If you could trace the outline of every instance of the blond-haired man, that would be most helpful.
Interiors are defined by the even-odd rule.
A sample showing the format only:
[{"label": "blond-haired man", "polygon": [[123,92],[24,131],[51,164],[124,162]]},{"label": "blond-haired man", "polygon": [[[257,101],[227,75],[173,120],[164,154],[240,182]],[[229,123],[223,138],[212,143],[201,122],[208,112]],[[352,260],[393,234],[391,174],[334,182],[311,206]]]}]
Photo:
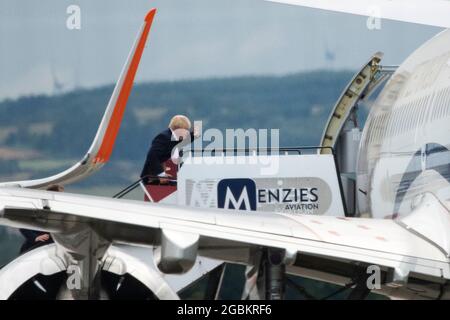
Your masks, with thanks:
[{"label": "blond-haired man", "polygon": [[192,126],[190,121],[185,115],[176,115],[170,120],[168,128],[157,135],[152,141],[151,146],[147,154],[146,160],[140,176],[143,178],[150,176],[155,176],[166,177],[164,164],[167,160],[172,159],[176,163],[179,156],[177,148],[176,147],[183,141],[183,145],[193,141],[199,135],[191,131]]}]

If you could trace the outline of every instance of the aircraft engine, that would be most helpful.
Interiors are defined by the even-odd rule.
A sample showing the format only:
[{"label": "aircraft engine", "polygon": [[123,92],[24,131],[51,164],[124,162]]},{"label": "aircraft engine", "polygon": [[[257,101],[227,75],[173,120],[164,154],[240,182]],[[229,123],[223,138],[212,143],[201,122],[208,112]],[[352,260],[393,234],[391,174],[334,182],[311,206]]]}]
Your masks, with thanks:
[{"label": "aircraft engine", "polygon": [[[77,286],[76,271],[67,266],[65,261],[58,252],[56,244],[51,244],[27,252],[0,269],[0,300],[72,300],[71,288]],[[126,251],[117,247],[111,246],[108,250],[103,260],[100,278],[100,299],[116,300],[121,299],[148,300],[179,299],[177,294],[153,265],[140,260]]]}]

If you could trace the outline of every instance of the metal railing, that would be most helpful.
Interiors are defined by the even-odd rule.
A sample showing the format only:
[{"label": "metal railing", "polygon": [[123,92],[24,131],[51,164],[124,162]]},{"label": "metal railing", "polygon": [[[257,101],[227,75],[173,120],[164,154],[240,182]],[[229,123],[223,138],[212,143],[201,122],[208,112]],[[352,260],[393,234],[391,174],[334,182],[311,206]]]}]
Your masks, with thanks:
[{"label": "metal railing", "polygon": [[258,155],[264,151],[264,155],[271,155],[276,154],[281,155],[283,152],[284,154],[295,153],[301,155],[305,154],[305,151],[310,150],[318,150],[316,151],[327,149],[331,150],[331,153],[334,154],[334,149],[329,146],[305,146],[301,147],[292,147],[270,148],[261,148],[257,147],[253,148],[233,148],[211,149],[190,149],[184,150],[185,155],[188,154],[196,156],[203,156],[205,152],[215,157],[217,154],[234,155],[238,153],[243,153],[246,155]]},{"label": "metal railing", "polygon": [[[169,183],[165,184],[160,184],[159,182],[159,185],[167,185],[171,186],[176,185],[177,181],[178,180],[174,179],[162,177],[151,175],[147,175],[134,182],[113,196],[113,198],[121,198],[135,189],[140,186],[149,199],[152,200],[152,198],[145,187],[144,181],[147,181],[152,180],[156,182],[160,181],[160,179],[164,179]],[[154,184],[158,186],[158,183]]]}]

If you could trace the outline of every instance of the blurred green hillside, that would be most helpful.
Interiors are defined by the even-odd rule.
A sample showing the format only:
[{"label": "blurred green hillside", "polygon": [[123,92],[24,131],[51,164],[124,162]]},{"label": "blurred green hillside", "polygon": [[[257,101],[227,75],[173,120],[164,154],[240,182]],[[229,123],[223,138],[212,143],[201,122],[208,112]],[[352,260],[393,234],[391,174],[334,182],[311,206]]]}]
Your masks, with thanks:
[{"label": "blurred green hillside", "polygon": [[[330,110],[346,84],[352,78],[352,72],[322,72],[318,71],[277,77],[246,77],[219,79],[191,80],[171,82],[156,82],[136,85],[131,94],[111,161],[100,173],[74,186],[82,189],[100,186],[110,186],[109,194],[113,193],[112,186],[123,186],[136,179],[139,173],[151,140],[154,135],[165,128],[171,116],[178,113],[187,114],[191,119],[203,121],[203,129],[216,128],[223,130],[230,128],[280,129],[280,145],[285,146],[314,145],[319,143],[319,139]],[[57,172],[81,157],[90,145],[114,86],[86,90],[82,89],[55,96],[34,96],[0,102],[0,181],[40,177]]]}]

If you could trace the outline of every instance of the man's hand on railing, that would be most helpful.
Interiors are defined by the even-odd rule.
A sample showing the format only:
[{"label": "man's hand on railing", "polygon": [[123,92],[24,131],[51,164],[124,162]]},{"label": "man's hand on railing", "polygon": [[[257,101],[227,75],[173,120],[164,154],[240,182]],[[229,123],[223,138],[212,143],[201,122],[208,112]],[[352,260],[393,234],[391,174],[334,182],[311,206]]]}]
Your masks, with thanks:
[{"label": "man's hand on railing", "polygon": [[172,175],[165,173],[164,174],[164,175],[159,176],[159,183],[162,185],[166,185],[170,183],[170,182],[174,180],[174,177]]}]

